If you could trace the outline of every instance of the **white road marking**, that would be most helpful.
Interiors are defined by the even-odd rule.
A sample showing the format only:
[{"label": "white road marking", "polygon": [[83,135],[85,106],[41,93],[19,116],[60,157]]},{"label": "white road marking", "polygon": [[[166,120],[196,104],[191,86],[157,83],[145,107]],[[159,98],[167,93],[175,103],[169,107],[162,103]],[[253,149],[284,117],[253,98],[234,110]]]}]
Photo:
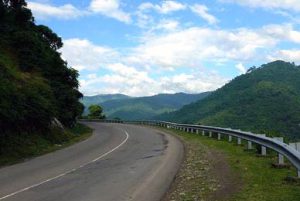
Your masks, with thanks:
[{"label": "white road marking", "polygon": [[129,133],[128,135],[127,131],[124,131],[126,135],[126,137],[119,145],[107,152],[98,157],[91,161],[79,166],[78,168],[74,168],[61,174],[43,181],[41,182],[30,186],[17,191],[7,195],[0,198],[0,200],[4,200],[5,199],[13,196],[18,194],[36,187],[54,180],[62,177],[79,169],[84,167],[101,159],[113,152],[119,148],[124,144],[126,143],[129,138]]}]

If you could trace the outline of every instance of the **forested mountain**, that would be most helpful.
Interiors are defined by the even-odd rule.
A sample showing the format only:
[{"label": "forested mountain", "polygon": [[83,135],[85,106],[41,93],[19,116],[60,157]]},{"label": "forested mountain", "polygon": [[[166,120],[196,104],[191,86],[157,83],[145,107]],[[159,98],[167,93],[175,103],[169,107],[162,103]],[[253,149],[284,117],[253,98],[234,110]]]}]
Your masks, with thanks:
[{"label": "forested mountain", "polygon": [[166,112],[174,111],[180,108],[184,105],[188,104],[201,99],[207,96],[210,92],[198,94],[187,94],[183,93],[169,94],[160,94],[152,96],[146,97],[141,97],[126,99],[120,99],[107,101],[100,104],[103,108],[105,113],[108,118],[120,118],[124,120],[152,119],[156,115]]},{"label": "forested mountain", "polygon": [[83,109],[83,105],[78,100],[83,96],[78,90],[78,71],[68,67],[66,62],[62,59],[60,54],[56,51],[63,46],[62,41],[49,27],[35,24],[34,19],[30,10],[26,8],[26,2],[23,0],[0,0],[0,121],[0,154],[4,147],[3,143],[8,142],[8,139],[16,135],[29,135],[33,133],[40,133],[44,136],[48,136],[51,125],[54,119],[58,119],[65,127],[72,127]]},{"label": "forested mountain", "polygon": [[87,109],[89,105],[95,104],[100,104],[106,101],[114,100],[118,99],[128,99],[132,97],[121,94],[105,94],[101,95],[89,96],[84,96],[81,100],[81,101]]},{"label": "forested mountain", "polygon": [[256,132],[265,132],[273,134],[279,133],[288,137],[300,139],[300,66],[282,61],[277,61],[263,65],[258,68],[250,68],[247,73],[236,78],[204,99],[185,106],[181,110],[156,117],[159,119],[185,123],[198,123],[200,124],[235,128],[245,130],[250,130]]}]

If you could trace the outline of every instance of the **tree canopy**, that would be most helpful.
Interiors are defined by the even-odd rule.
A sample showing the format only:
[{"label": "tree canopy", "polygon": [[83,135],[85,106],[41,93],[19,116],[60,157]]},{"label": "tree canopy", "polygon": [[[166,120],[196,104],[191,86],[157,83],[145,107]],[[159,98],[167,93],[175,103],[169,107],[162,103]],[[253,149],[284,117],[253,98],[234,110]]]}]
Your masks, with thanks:
[{"label": "tree canopy", "polygon": [[77,79],[79,74],[76,70],[68,66],[66,62],[61,58],[60,53],[56,51],[63,46],[62,39],[48,27],[35,24],[31,11],[27,8],[25,0],[0,0],[0,120],[0,137],[10,133],[29,133],[44,130],[48,130],[54,118],[58,119],[65,127],[72,127],[75,123],[77,117],[83,112],[83,105],[78,101],[82,96],[78,89],[79,83]]},{"label": "tree canopy", "polygon": [[105,119],[105,115],[102,113],[103,111],[102,107],[98,105],[90,105],[88,109],[89,111],[88,117],[91,119]]}]

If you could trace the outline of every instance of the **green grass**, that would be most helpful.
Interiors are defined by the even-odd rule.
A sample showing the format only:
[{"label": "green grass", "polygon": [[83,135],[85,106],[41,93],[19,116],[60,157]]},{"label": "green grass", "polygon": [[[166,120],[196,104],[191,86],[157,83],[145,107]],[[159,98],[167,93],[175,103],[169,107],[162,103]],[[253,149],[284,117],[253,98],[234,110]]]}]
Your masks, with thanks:
[{"label": "green grass", "polygon": [[[237,146],[235,142],[230,143],[225,140],[219,141],[213,138],[204,137],[200,135],[193,134],[172,130],[172,132],[181,138],[187,144],[193,143],[201,146],[205,146],[212,150],[220,151],[225,154],[226,159],[235,174],[239,175],[243,187],[229,199],[226,199],[232,201],[300,201],[300,185],[296,183],[289,183],[284,180],[288,176],[296,176],[296,171],[294,167],[289,168],[279,169],[273,168],[271,164],[276,162],[276,153],[272,152],[268,153],[268,157],[258,157],[255,150],[251,151],[245,151],[245,145],[241,146]],[[181,200],[193,200],[191,196]],[[187,151],[189,155],[189,150],[187,150]]]},{"label": "green grass", "polygon": [[11,165],[25,160],[34,157],[55,151],[77,143],[86,139],[92,135],[92,129],[82,124],[78,124],[71,129],[67,129],[62,132],[61,130],[53,130],[46,134],[40,134],[34,133],[29,135],[23,134],[17,135],[13,135],[7,139],[5,143],[2,144],[0,158],[0,166]]}]

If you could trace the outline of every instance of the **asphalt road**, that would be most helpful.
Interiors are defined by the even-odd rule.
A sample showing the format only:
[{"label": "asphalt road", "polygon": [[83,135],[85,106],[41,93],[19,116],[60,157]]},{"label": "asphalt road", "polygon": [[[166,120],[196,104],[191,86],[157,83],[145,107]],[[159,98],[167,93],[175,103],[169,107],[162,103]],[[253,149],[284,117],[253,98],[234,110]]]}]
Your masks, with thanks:
[{"label": "asphalt road", "polygon": [[0,200],[9,201],[124,201],[157,201],[161,199],[172,181],[180,165],[183,155],[183,145],[175,138],[171,136],[154,129],[131,125],[94,123],[88,123],[94,130],[93,136],[86,140],[70,147],[11,166],[0,169]]}]

